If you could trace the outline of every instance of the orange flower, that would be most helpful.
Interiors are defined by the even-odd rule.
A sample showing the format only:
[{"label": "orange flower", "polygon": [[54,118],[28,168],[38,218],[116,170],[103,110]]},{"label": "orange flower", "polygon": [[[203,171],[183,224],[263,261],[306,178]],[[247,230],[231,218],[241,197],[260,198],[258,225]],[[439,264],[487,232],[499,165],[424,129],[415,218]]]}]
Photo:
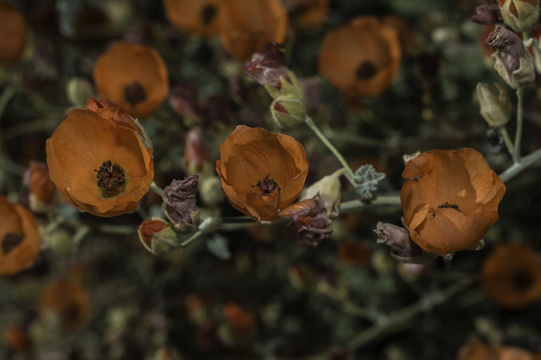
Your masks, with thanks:
[{"label": "orange flower", "polygon": [[401,188],[401,200],[404,211],[404,223],[408,228],[412,240],[425,251],[440,253],[451,253],[456,251],[475,247],[487,231],[498,219],[498,205],[505,192],[505,185],[489,166],[480,153],[468,147],[458,150],[432,150],[421,154],[408,162],[401,176],[409,180]]},{"label": "orange flower", "polygon": [[106,52],[98,59],[93,72],[94,81],[100,96],[115,103],[123,110],[136,117],[144,117],[149,115],[157,109],[168,95],[169,87],[167,69],[160,55],[155,50],[145,46],[136,44],[122,42],[117,44]]},{"label": "orange flower", "polygon": [[167,18],[178,29],[201,35],[213,35],[218,33],[220,28],[220,23],[219,19],[221,2],[217,0],[163,0]]},{"label": "orange flower", "polygon": [[222,43],[226,50],[233,56],[244,60],[248,60],[252,54],[261,50],[268,42],[283,43],[287,35],[288,19],[287,13],[280,0],[228,0],[222,4],[223,14],[220,35]]},{"label": "orange flower", "polygon": [[403,52],[409,55],[412,55],[419,51],[420,46],[415,34],[404,20],[397,16],[393,15],[387,15],[382,18],[383,23],[391,26],[396,30],[400,40],[402,46]]},{"label": "orange flower", "polygon": [[462,346],[459,350],[457,360],[530,360],[534,360],[534,357],[532,353],[516,347],[502,346],[488,346],[481,342],[473,342]]},{"label": "orange flower", "polygon": [[329,5],[329,0],[294,0],[291,12],[291,15],[295,18],[295,22],[300,26],[305,28],[309,28],[316,27],[322,25],[326,18],[328,13]]},{"label": "orange flower", "polygon": [[[109,105],[109,107],[99,108],[95,111],[87,110],[71,110],[46,143],[47,162],[51,179],[62,194],[76,207],[97,216],[110,217],[134,211],[139,201],[149,190],[154,174],[151,145],[143,130],[138,123]],[[107,104],[89,101],[90,107]]]},{"label": "orange flower", "polygon": [[487,295],[501,306],[509,308],[520,308],[538,301],[541,297],[541,264],[535,252],[529,247],[525,245],[513,243],[499,244],[485,260],[483,266],[481,280],[482,286]]},{"label": "orange flower", "polygon": [[37,224],[33,214],[18,204],[10,201],[0,194],[0,275],[11,275],[17,273],[31,265],[38,254],[40,249],[41,239]]},{"label": "orange flower", "polygon": [[376,96],[383,92],[393,81],[398,71],[401,58],[400,42],[395,28],[371,16],[362,16],[354,19],[348,24],[337,29],[331,31],[324,37],[319,56],[319,72],[331,83],[349,96]]},{"label": "orange flower", "polygon": [[0,63],[9,64],[18,61],[22,55],[26,46],[28,31],[27,25],[21,13],[17,9],[6,3],[2,2],[0,5]]},{"label": "orange flower", "polygon": [[90,301],[88,292],[81,283],[81,279],[76,275],[71,275],[70,277],[64,278],[56,281],[48,285],[41,293],[39,299],[39,311],[43,314],[49,312],[56,314],[61,321],[63,330],[68,332],[74,330],[85,322],[90,317]]},{"label": "orange flower", "polygon": [[248,338],[254,334],[255,328],[255,324],[253,316],[244,309],[236,304],[231,302],[224,305],[223,311],[232,332],[237,338]]},{"label": "orange flower", "polygon": [[216,163],[216,169],[221,179],[223,189],[231,205],[245,214],[260,220],[271,220],[276,218],[280,209],[284,209],[294,201],[302,190],[308,171],[308,163],[303,146],[289,135],[271,133],[263,128],[252,128],[240,125],[227,137],[220,147],[220,158]]},{"label": "orange flower", "polygon": [[7,347],[11,350],[15,352],[28,350],[31,346],[31,340],[27,332],[23,328],[16,326],[10,326],[4,333],[4,341]]}]

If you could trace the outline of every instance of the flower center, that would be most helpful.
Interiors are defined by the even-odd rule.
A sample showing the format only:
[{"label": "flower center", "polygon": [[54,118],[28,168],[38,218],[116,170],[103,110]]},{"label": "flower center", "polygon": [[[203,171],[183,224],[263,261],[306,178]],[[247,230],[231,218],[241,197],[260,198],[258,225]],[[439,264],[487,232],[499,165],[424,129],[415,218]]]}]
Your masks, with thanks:
[{"label": "flower center", "polygon": [[202,21],[205,26],[207,26],[210,24],[217,14],[218,10],[214,5],[209,4],[204,7],[201,11],[200,16]]},{"label": "flower center", "polygon": [[129,104],[133,106],[143,101],[147,98],[147,95],[145,90],[143,86],[138,82],[134,82],[130,84],[126,86],[125,85],[124,92],[125,98]]},{"label": "flower center", "polygon": [[15,233],[9,232],[5,234],[1,242],[1,247],[4,254],[5,255],[6,255],[14,249],[23,241],[23,237],[20,235]]},{"label": "flower center", "polygon": [[438,208],[451,208],[456,210],[460,212],[463,212],[459,209],[458,205],[453,204],[449,204],[447,201],[443,204],[438,206]]},{"label": "flower center", "polygon": [[530,289],[533,284],[534,280],[532,276],[532,274],[527,271],[520,271],[513,275],[512,279],[513,283],[517,290],[521,291],[526,291]]},{"label": "flower center", "polygon": [[377,73],[377,69],[374,65],[374,64],[368,61],[365,61],[358,66],[356,70],[356,74],[357,78],[362,80],[371,78],[373,76]]},{"label": "flower center", "polygon": [[257,189],[262,193],[267,194],[271,193],[277,189],[280,191],[280,187],[279,186],[275,180],[270,178],[270,174],[267,174],[263,179],[258,181],[256,185],[252,185],[252,188],[259,188]]},{"label": "flower center", "polygon": [[118,164],[114,164],[109,160],[103,162],[99,169],[95,169],[97,181],[97,185],[101,188],[102,192],[102,196],[106,198],[111,197],[117,195],[122,192],[126,181],[125,173],[123,168]]}]

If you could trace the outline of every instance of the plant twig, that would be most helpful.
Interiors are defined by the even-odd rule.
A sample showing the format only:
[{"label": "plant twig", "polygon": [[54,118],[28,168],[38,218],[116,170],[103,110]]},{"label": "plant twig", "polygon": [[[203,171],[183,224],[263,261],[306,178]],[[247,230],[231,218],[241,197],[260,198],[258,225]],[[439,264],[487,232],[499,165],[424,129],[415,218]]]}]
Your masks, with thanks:
[{"label": "plant twig", "polygon": [[525,169],[541,159],[541,148],[522,158],[521,161],[512,165],[502,173],[499,175],[503,182],[507,182]]},{"label": "plant twig", "polygon": [[359,200],[353,200],[342,203],[340,207],[340,213],[347,213],[362,209],[363,208],[371,206],[386,205],[393,206],[397,206],[401,205],[401,200],[399,195],[388,195],[384,196],[379,196],[374,200],[370,203],[365,203]]},{"label": "plant twig", "polygon": [[154,182],[152,182],[150,189],[152,191],[158,195],[159,196],[163,198],[164,198],[165,194],[164,190],[160,187]]},{"label": "plant twig", "polygon": [[516,90],[517,102],[517,121],[515,137],[513,157],[513,161],[518,164],[521,160],[520,158],[522,133],[523,131],[523,107],[524,89],[525,88],[521,87]]},{"label": "plant twig", "polygon": [[500,126],[502,127],[499,127],[500,134],[501,134],[507,149],[510,155],[514,160],[515,153],[514,146],[512,142],[509,134],[506,127],[504,126]]}]

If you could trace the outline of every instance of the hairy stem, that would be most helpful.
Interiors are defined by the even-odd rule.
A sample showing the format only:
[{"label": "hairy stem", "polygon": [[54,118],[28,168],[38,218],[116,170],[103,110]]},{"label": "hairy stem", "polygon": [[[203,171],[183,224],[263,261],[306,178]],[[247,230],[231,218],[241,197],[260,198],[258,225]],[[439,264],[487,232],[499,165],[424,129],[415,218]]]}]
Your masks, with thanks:
[{"label": "hairy stem", "polygon": [[514,146],[513,161],[518,164],[521,160],[520,156],[521,148],[521,143],[523,128],[523,107],[524,89],[525,88],[521,87],[516,90],[517,102],[517,121]]}]

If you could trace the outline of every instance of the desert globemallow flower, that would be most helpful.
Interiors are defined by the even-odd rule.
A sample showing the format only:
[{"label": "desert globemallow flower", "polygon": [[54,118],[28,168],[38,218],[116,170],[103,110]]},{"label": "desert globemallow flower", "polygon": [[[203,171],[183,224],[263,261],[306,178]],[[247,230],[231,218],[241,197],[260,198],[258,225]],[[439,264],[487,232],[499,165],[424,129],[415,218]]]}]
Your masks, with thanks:
[{"label": "desert globemallow flower", "polygon": [[429,150],[408,161],[401,176],[407,180],[403,185],[401,191],[401,201],[404,212],[404,223],[408,228],[412,240],[425,251],[443,254],[450,253],[465,249],[475,248],[484,235],[498,219],[498,206],[505,192],[505,184],[489,166],[481,154],[472,148],[463,148],[458,150]]},{"label": "desert globemallow flower", "polygon": [[276,218],[280,210],[292,204],[303,188],[308,171],[309,164],[303,146],[292,137],[284,134],[270,132],[262,128],[251,128],[240,124],[224,141],[220,147],[220,158],[216,163],[216,169],[222,183],[222,187],[231,205],[241,212],[258,220],[272,220]]},{"label": "desert globemallow flower", "polygon": [[165,9],[166,15],[172,25],[181,30],[200,35],[214,35],[218,33],[220,28],[220,16],[221,12],[220,7],[223,2],[219,0],[163,0],[163,4]]},{"label": "desert globemallow flower", "polygon": [[39,232],[37,223],[32,213],[20,205],[12,202],[0,194],[0,275],[11,275],[19,272],[33,264],[34,261],[39,252],[41,243],[41,237]]},{"label": "desert globemallow flower", "polygon": [[144,131],[135,120],[108,103],[95,100],[88,103],[86,110],[71,110],[46,142],[47,162],[51,179],[68,201],[81,210],[102,217],[111,217],[135,211],[139,201],[149,190],[154,174],[152,148]]},{"label": "desert globemallow flower", "polygon": [[362,16],[354,19],[348,24],[333,30],[326,34],[321,45],[319,56],[319,73],[332,84],[350,97],[371,97],[379,95],[392,83],[398,72],[402,54],[400,40],[395,27],[372,16]]},{"label": "desert globemallow flower", "polygon": [[227,0],[222,3],[221,11],[223,11],[221,20],[220,37],[222,43],[227,52],[237,58],[245,60],[249,59],[252,54],[259,51],[268,43],[272,42],[281,43],[285,42],[288,26],[288,15],[280,0]]},{"label": "desert globemallow flower", "polygon": [[27,24],[19,10],[5,2],[0,2],[0,64],[10,64],[19,60],[22,56],[26,46],[28,34],[28,28]]},{"label": "desert globemallow flower", "polygon": [[94,82],[100,96],[116,104],[131,115],[137,117],[146,117],[156,110],[166,98],[169,91],[168,74],[164,61],[156,50],[139,44],[120,42],[104,53],[97,61],[93,71]]}]

